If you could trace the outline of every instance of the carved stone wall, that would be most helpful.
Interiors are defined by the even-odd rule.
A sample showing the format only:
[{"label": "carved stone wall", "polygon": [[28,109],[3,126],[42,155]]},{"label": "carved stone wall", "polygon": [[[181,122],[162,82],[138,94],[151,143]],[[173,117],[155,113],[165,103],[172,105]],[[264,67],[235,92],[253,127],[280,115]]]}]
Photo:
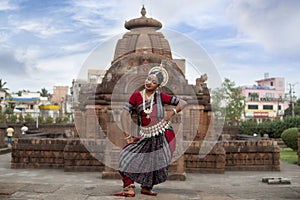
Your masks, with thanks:
[{"label": "carved stone wall", "polygon": [[[101,141],[76,139],[52,138],[18,138],[13,145],[12,149],[12,153],[11,168],[17,169],[18,168],[30,168],[43,169],[47,168],[54,169],[63,169],[66,171],[103,171],[104,165],[96,158],[100,156],[104,156],[104,149],[99,147],[103,147],[104,143]],[[88,150],[87,147],[91,147]]]},{"label": "carved stone wall", "polygon": [[66,139],[59,139],[41,138],[37,139],[31,138],[20,138],[15,140],[12,149],[11,168],[50,168],[59,169],[64,168],[64,150],[66,143]]},{"label": "carved stone wall", "polygon": [[[270,140],[260,140],[256,141],[218,141],[208,153],[200,157],[199,153],[202,143],[196,140],[190,144],[184,154],[171,164],[169,168],[169,179],[184,180],[184,176],[180,176],[186,172],[193,173],[223,173],[227,170],[280,171],[280,149],[276,143]],[[119,178],[116,174],[114,170],[104,165],[100,160],[104,160],[106,143],[105,139],[101,140],[88,139],[40,138],[20,138],[15,141],[12,150],[11,168],[50,168],[63,169],[66,171],[96,171],[103,172],[107,178]],[[109,155],[109,159],[113,159],[113,155]],[[115,150],[116,156],[118,155],[118,151]],[[115,161],[117,161],[117,157],[115,157]]]},{"label": "carved stone wall", "polygon": [[197,141],[196,141],[191,144],[187,150],[184,155],[185,161],[185,167],[187,172],[194,173],[204,172],[209,173],[224,173],[225,169],[226,162],[226,153],[222,143],[216,143],[209,153],[206,155],[201,156],[199,154],[201,146],[203,147],[201,142]]},{"label": "carved stone wall", "polygon": [[223,145],[226,152],[226,170],[244,170],[265,171],[280,171],[280,147],[276,144],[278,143],[271,140],[254,140],[240,141],[223,141]]}]

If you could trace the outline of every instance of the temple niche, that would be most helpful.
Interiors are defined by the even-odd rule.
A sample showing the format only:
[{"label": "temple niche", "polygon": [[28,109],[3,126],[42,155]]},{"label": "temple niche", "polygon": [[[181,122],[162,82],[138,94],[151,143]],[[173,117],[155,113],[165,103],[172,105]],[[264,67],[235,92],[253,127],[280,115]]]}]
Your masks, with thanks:
[{"label": "temple niche", "polygon": [[[133,92],[142,88],[148,72],[151,68],[162,64],[168,72],[169,76],[169,80],[166,86],[162,88],[164,92],[178,96],[188,102],[188,106],[171,120],[176,133],[177,143],[177,152],[174,156],[174,165],[170,169],[170,178],[173,174],[175,179],[185,180],[184,152],[193,141],[199,141],[203,140],[207,132],[210,122],[210,98],[206,83],[207,76],[200,77],[196,85],[189,85],[185,75],[185,59],[172,59],[172,52],[168,41],[161,32],[157,31],[163,27],[161,23],[155,19],[146,17],[146,11],[144,6],[141,11],[141,17],[129,20],[125,22],[125,28],[129,30],[116,44],[114,56],[113,60],[102,81],[93,92],[81,91],[81,101],[79,106],[75,113],[77,130],[81,138],[85,138],[105,140],[114,145],[104,147],[111,153],[106,158],[110,163],[104,171],[102,176],[113,177],[115,170],[112,169],[115,165],[117,161],[117,155],[121,147],[125,145],[123,133],[120,127],[120,114],[125,103]],[[137,134],[137,128],[133,122],[132,126],[132,135]],[[134,122],[136,116],[131,116]]]}]

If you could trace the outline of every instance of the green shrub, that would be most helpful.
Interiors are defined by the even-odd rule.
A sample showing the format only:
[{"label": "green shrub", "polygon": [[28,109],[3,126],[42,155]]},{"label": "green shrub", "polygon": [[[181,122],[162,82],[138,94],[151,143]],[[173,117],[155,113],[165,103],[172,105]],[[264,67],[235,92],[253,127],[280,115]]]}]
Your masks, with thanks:
[{"label": "green shrub", "polygon": [[69,123],[70,120],[69,116],[65,116],[63,119],[64,124],[65,123]]},{"label": "green shrub", "polygon": [[0,122],[1,124],[5,124],[6,122],[6,117],[4,113],[0,113]]},{"label": "green shrub", "polygon": [[270,138],[280,138],[283,131],[291,127],[287,127],[286,129],[285,122],[281,120],[276,119],[278,120],[271,121],[267,121],[259,124],[259,128],[261,132],[261,135],[268,134]]},{"label": "green shrub", "polygon": [[59,124],[63,122],[62,118],[61,117],[57,117],[55,120],[55,123]]},{"label": "green shrub", "polygon": [[24,118],[22,114],[20,114],[19,119],[18,117],[19,123],[23,123],[24,122]]},{"label": "green shrub", "polygon": [[38,116],[38,120],[40,124],[46,123],[45,122],[45,121],[43,116]]},{"label": "green shrub", "polygon": [[10,122],[12,123],[16,123],[18,118],[16,115],[11,115],[10,118]]},{"label": "green shrub", "polygon": [[259,134],[259,132],[258,125],[259,125],[256,121],[252,120],[249,120],[241,122],[239,126],[239,130],[241,134],[249,135],[253,135],[254,133]]},{"label": "green shrub", "polygon": [[298,128],[290,128],[283,131],[283,132],[281,136],[282,139],[287,146],[295,151],[299,150],[298,149]]},{"label": "green shrub", "polygon": [[273,121],[267,121],[260,123],[258,123],[254,120],[249,120],[241,122],[239,126],[239,130],[241,134],[253,135],[255,133],[259,135],[259,136],[263,136],[264,134],[268,134],[270,138],[280,138],[283,131],[289,128],[298,127],[300,127],[300,116],[297,116],[293,117],[285,117],[283,120],[277,119]]},{"label": "green shrub", "polygon": [[45,120],[45,123],[48,124],[52,124],[53,122],[53,118],[51,116],[47,116]]},{"label": "green shrub", "polygon": [[288,128],[299,127],[300,125],[300,116],[296,116],[292,117],[293,116],[288,116],[283,119],[286,129]]},{"label": "green shrub", "polygon": [[34,123],[35,121],[33,117],[28,113],[25,115],[25,123],[30,124]]},{"label": "green shrub", "polygon": [[4,111],[4,113],[9,115],[13,114],[13,109],[9,107],[7,107]]}]

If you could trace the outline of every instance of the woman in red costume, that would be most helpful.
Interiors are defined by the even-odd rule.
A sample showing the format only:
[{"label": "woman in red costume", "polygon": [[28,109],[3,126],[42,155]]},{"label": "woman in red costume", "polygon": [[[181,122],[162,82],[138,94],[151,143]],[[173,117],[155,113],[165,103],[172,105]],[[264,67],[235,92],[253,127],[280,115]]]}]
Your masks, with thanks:
[{"label": "woman in red costume", "polygon": [[[122,177],[123,185],[123,191],[113,194],[117,196],[135,197],[134,182],[141,184],[141,194],[154,196],[158,195],[152,191],[153,186],[166,181],[168,175],[167,168],[171,161],[173,153],[175,149],[175,135],[170,122],[171,117],[181,111],[185,107],[186,102],[176,97],[162,92],[158,92],[157,88],[165,85],[168,80],[168,73],[162,66],[151,69],[145,81],[144,89],[133,93],[124,107],[124,109],[130,112],[123,112],[122,117],[122,124],[126,140],[128,144],[123,148],[120,154],[119,165],[119,171]],[[133,138],[127,133],[130,133],[130,122],[128,122],[129,117],[132,112],[136,112],[138,114],[139,136]],[[166,104],[174,106],[171,111],[164,112],[164,105]]]}]

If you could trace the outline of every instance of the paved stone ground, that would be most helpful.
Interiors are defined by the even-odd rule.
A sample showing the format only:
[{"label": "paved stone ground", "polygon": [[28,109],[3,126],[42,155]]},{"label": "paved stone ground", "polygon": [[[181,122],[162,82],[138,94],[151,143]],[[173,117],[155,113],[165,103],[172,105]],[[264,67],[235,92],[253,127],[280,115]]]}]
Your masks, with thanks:
[{"label": "paved stone ground", "polygon": [[[281,172],[264,172],[258,171],[238,172],[227,171],[223,174],[187,174],[187,181],[167,181],[155,187],[155,191],[159,193],[157,197],[152,197],[139,194],[139,185],[136,190],[137,194],[133,199],[146,200],[151,199],[170,200],[231,200],[235,199],[242,200],[281,200],[285,199],[296,200],[300,200],[300,166],[281,163]],[[11,155],[8,153],[0,156],[0,199],[7,200],[99,200],[126,199],[123,197],[115,197],[110,194],[121,190],[121,180],[105,180],[101,179],[101,173],[93,172],[65,172],[61,170],[39,169],[35,170],[31,169],[10,169],[10,163]],[[291,184],[279,185],[271,185],[262,182],[262,177],[282,177],[291,179]]]}]

